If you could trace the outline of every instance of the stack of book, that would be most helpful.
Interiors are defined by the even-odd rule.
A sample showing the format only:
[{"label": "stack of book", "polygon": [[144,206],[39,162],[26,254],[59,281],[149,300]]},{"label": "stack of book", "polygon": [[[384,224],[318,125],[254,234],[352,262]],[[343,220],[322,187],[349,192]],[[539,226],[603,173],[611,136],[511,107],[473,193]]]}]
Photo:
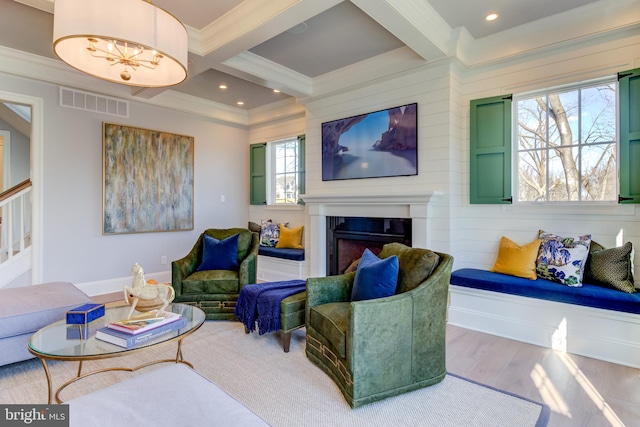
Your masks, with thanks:
[{"label": "stack of book", "polygon": [[158,313],[158,310],[153,310],[130,318],[111,322],[105,327],[100,328],[96,332],[96,338],[122,347],[128,348],[136,346],[170,333],[186,326],[188,322],[179,313],[167,312]]}]

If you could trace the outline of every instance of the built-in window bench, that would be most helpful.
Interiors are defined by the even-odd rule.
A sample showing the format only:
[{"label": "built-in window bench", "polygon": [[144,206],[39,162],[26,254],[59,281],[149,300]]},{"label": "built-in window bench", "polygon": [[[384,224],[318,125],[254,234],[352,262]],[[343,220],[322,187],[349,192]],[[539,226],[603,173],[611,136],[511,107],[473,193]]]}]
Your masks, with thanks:
[{"label": "built-in window bench", "polygon": [[298,279],[306,279],[306,266],[304,249],[291,249],[260,246],[258,255],[257,278],[259,282],[265,282],[284,281]]},{"label": "built-in window bench", "polygon": [[451,277],[449,319],[450,324],[491,334],[624,365],[640,368],[640,292],[630,293],[584,283],[582,287],[570,287],[543,279],[531,280],[477,269],[465,268],[453,272]]}]

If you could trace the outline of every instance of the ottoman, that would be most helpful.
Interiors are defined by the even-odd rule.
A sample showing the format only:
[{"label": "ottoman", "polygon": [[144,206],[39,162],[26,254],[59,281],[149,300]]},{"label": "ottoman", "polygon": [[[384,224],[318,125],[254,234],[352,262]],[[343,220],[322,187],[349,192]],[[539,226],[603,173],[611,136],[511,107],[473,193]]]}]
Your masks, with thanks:
[{"label": "ottoman", "polygon": [[284,352],[289,352],[292,331],[305,326],[306,290],[283,299],[280,305],[280,316],[282,344],[283,346]]},{"label": "ottoman", "polygon": [[268,423],[216,385],[183,364],[179,363],[159,368],[68,401],[70,427],[99,426],[103,427],[140,426],[168,427],[185,426],[208,426],[269,427]]},{"label": "ottoman", "polygon": [[67,311],[80,305],[92,302],[90,298],[71,283],[65,282],[52,282],[43,284],[23,287],[0,289],[0,349],[0,366],[32,358],[34,357],[28,350],[28,343],[32,334],[45,326],[64,318]]},{"label": "ottoman", "polygon": [[[240,291],[234,315],[245,325],[245,333],[255,330],[256,322],[261,334],[280,331],[284,353],[290,351],[291,331],[305,326],[306,306],[306,281],[298,279],[278,282],[264,282],[256,284],[245,285]],[[275,316],[279,316],[280,327],[278,329],[274,320]]]}]

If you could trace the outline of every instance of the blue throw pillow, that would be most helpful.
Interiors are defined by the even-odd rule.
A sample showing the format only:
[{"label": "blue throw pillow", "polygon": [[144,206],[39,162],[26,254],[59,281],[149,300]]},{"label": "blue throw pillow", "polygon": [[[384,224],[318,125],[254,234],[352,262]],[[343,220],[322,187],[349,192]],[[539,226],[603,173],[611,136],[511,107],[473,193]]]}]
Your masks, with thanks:
[{"label": "blue throw pillow", "polygon": [[386,297],[394,295],[397,286],[399,267],[398,257],[395,255],[381,260],[367,248],[365,250],[357,268],[353,287],[351,300],[356,301]]},{"label": "blue throw pillow", "polygon": [[239,267],[237,257],[238,251],[237,247],[238,245],[239,233],[222,240],[217,239],[205,234],[204,236],[202,262],[198,267],[196,271],[209,270],[232,270],[237,271]]}]

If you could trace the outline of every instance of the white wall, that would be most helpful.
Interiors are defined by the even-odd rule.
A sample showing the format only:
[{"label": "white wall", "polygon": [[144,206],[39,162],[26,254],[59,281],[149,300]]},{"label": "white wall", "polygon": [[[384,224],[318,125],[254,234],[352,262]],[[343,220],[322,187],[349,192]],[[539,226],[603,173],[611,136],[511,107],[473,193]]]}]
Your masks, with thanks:
[{"label": "white wall", "polygon": [[[248,197],[248,130],[242,127],[225,125],[193,115],[134,101],[130,101],[130,117],[126,119],[59,106],[58,86],[0,73],[0,90],[44,99],[44,133],[43,210],[44,214],[43,257],[43,281],[63,280],[78,283],[101,281],[128,276],[133,262],[139,262],[147,273],[170,271],[170,261],[184,256],[191,248],[202,230],[209,227],[245,226],[248,218],[247,203]],[[102,235],[102,125],[103,121],[193,136],[195,140],[194,213],[194,231],[112,235]],[[169,264],[160,265],[160,256],[167,256]],[[220,202],[220,195],[225,195],[226,202]]]},{"label": "white wall", "polygon": [[539,229],[560,234],[574,235],[591,233],[593,239],[607,247],[619,245],[631,240],[635,248],[640,247],[640,214],[636,205],[584,206],[562,207],[521,205],[469,205],[469,101],[478,98],[530,91],[598,77],[614,75],[618,72],[640,67],[640,35],[632,33],[617,40],[591,40],[587,43],[554,50],[546,55],[535,55],[523,60],[513,60],[466,71],[463,75],[462,92],[455,101],[463,105],[464,116],[460,123],[462,127],[455,130],[462,138],[460,145],[463,155],[454,168],[461,172],[461,193],[451,197],[458,197],[455,218],[455,225],[452,239],[465,242],[456,253],[456,268],[466,267],[489,268],[494,264],[500,238],[504,235],[521,244],[530,242],[536,238]]}]

